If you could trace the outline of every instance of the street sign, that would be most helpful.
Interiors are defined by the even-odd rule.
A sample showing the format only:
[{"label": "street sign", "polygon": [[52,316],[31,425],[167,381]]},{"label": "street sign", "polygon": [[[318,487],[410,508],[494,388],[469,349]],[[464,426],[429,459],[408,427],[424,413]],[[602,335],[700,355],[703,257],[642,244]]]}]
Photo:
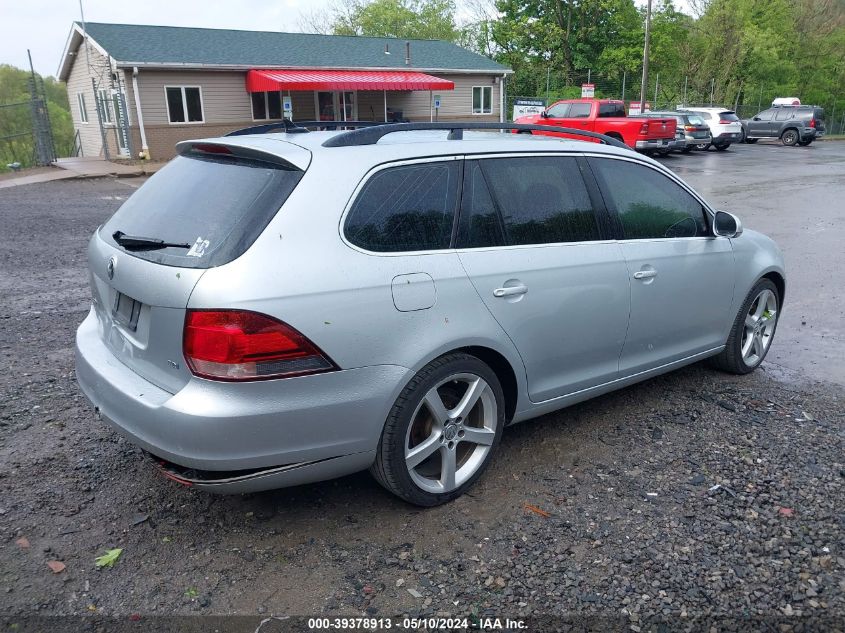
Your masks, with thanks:
[{"label": "street sign", "polygon": [[441,106],[441,95],[434,95],[433,99],[434,101],[434,108],[438,110]]},{"label": "street sign", "polygon": [[590,83],[586,83],[581,85],[581,98],[594,98],[595,94],[595,84]]},{"label": "street sign", "polygon": [[293,116],[292,111],[292,101],[290,96],[283,96],[283,117],[289,120],[292,120]]},{"label": "street sign", "polygon": [[542,99],[535,99],[517,98],[514,100],[513,111],[513,120],[526,116],[537,115],[545,109],[545,101]]}]

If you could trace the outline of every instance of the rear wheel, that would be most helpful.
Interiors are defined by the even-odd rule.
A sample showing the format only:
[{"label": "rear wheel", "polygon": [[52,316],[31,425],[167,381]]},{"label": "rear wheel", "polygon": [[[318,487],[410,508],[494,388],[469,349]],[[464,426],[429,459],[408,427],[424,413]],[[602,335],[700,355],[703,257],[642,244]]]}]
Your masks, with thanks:
[{"label": "rear wheel", "polygon": [[760,139],[756,138],[747,138],[747,136],[745,142],[749,144],[753,144],[758,142],[757,141]]},{"label": "rear wheel", "polygon": [[420,370],[398,397],[387,419],[371,471],[380,484],[401,498],[415,505],[430,506],[442,504],[459,496],[475,483],[489,464],[501,436],[504,423],[504,395],[496,374],[484,363],[471,355],[456,353],[439,358]]},{"label": "rear wheel", "polygon": [[723,151],[727,149],[730,145],[730,143],[726,143],[726,144],[715,145],[714,147],[719,151]]},{"label": "rear wheel", "polygon": [[784,145],[789,146],[794,146],[799,142],[800,138],[797,130],[792,128],[785,130],[781,136],[781,140]]},{"label": "rear wheel", "polygon": [[702,151],[707,151],[712,145],[712,143],[706,143],[708,144],[701,145],[697,148],[700,149]]},{"label": "rear wheel", "polygon": [[748,374],[761,364],[769,349],[775,332],[779,316],[780,299],[778,289],[770,279],[761,279],[751,290],[736,317],[724,350],[717,356],[713,358],[713,365],[721,370],[737,374]]}]

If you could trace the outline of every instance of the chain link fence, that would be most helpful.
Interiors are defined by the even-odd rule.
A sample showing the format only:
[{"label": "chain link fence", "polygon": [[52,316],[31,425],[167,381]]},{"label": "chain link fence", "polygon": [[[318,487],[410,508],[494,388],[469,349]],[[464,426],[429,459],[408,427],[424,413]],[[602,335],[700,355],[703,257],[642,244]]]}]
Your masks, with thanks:
[{"label": "chain link fence", "polygon": [[[658,73],[652,73],[646,91],[646,102],[651,110],[674,110],[681,106],[722,107],[735,111],[741,119],[750,118],[770,106],[774,98],[792,96],[777,93],[774,87],[741,85],[737,88],[720,85],[717,80],[690,76],[678,77],[663,77]],[[589,70],[566,73],[548,68],[545,73],[536,73],[526,87],[533,89],[534,95],[506,95],[506,117],[511,121],[514,116],[514,105],[519,101],[542,101],[546,106],[557,100],[578,98],[582,97],[582,86],[592,87],[593,97],[601,99],[622,99],[629,105],[633,102],[639,103],[640,99],[642,74],[621,71],[611,76],[598,75]],[[821,106],[825,112],[825,123],[828,134],[845,134],[845,96],[827,103],[805,104]]]}]

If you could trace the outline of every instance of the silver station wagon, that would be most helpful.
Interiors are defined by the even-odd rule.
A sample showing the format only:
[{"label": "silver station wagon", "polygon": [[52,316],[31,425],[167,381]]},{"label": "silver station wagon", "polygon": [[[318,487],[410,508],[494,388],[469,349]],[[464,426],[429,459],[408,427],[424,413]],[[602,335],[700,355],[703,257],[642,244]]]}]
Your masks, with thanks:
[{"label": "silver station wagon", "polygon": [[520,127],[457,123],[386,125],[343,131],[310,131],[289,126],[279,133],[247,134],[180,143],[177,157],[141,187],[92,237],[88,250],[93,307],[76,334],[78,384],[106,421],[149,454],[169,478],[212,492],[245,492],[313,482],[368,469],[385,488],[411,503],[426,506],[447,502],[470,488],[490,463],[506,427],[706,358],[724,370],[743,375],[761,364],[772,341],[785,294],[783,257],[771,239],[742,227],[735,215],[713,209],[670,170],[603,137],[577,141],[529,134],[534,129],[463,131],[470,127]]}]

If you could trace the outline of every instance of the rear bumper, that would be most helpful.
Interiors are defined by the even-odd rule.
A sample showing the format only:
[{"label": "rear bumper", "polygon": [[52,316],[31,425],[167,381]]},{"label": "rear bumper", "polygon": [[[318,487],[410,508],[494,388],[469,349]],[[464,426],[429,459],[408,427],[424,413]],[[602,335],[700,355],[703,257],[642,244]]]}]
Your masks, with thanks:
[{"label": "rear bumper", "polygon": [[722,145],[734,143],[739,141],[741,137],[741,132],[726,132],[712,137],[712,143],[715,145]]},{"label": "rear bumper", "polygon": [[290,485],[334,477],[368,467],[372,461],[386,417],[398,393],[413,373],[401,366],[381,365],[288,379],[241,383],[218,382],[194,378],[175,394],[160,389],[121,363],[101,341],[95,316],[92,312],[78,328],[76,339],[76,374],[82,391],[109,424],[129,440],[155,456],[183,467],[205,471],[240,471],[272,468],[270,472],[223,483],[196,484],[199,488],[212,486],[222,492],[237,492]]},{"label": "rear bumper", "polygon": [[637,140],[635,143],[635,149],[659,149],[663,148],[668,149],[674,141],[673,139],[650,139],[648,140]]},{"label": "rear bumper", "polygon": [[687,146],[694,146],[707,145],[712,143],[712,137],[708,136],[700,138],[696,138],[688,135],[686,138],[686,142]]}]

